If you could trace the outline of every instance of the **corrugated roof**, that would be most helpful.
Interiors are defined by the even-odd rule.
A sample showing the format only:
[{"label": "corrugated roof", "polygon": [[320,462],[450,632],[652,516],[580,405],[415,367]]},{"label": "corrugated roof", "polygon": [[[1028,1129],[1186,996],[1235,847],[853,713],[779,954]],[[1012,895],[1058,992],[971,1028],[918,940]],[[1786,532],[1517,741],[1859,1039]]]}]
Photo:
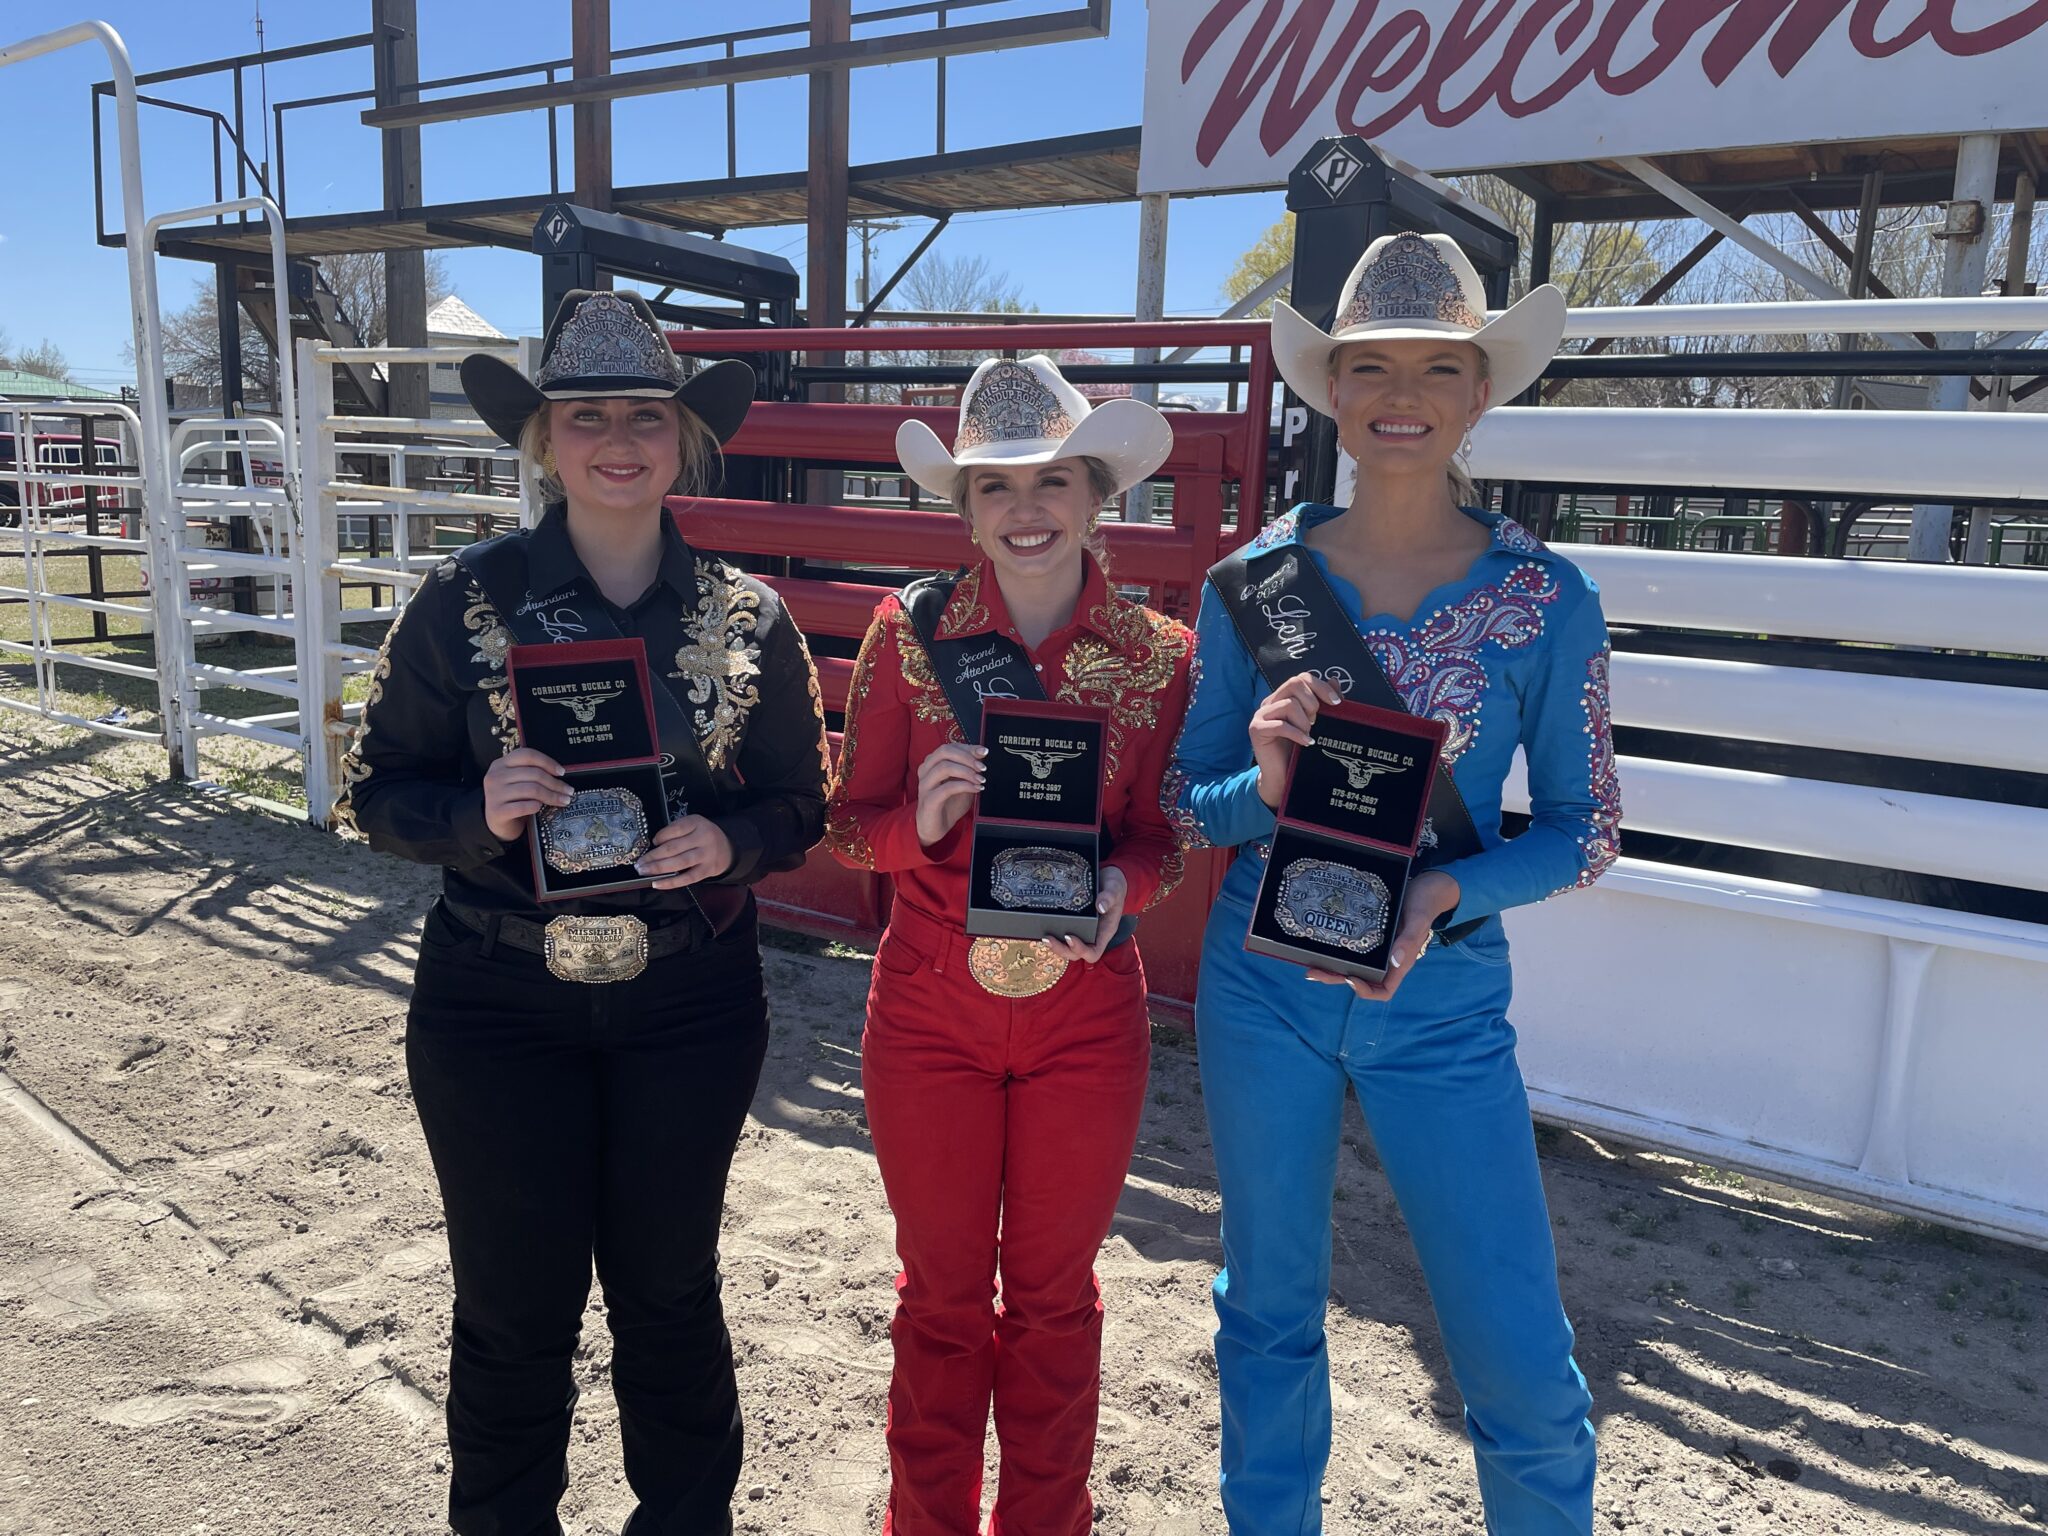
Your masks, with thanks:
[{"label": "corrugated roof", "polygon": [[455,295],[450,294],[432,307],[428,312],[426,328],[429,334],[484,339],[506,339],[505,334],[497,329]]},{"label": "corrugated roof", "polygon": [[19,369],[0,368],[0,398],[30,399],[119,400],[119,394]]}]

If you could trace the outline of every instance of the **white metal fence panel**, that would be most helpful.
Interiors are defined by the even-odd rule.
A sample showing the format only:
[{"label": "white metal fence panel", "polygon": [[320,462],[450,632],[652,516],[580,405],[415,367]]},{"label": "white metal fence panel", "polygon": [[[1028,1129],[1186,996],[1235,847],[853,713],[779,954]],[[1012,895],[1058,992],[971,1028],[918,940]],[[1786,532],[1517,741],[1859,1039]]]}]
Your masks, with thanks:
[{"label": "white metal fence panel", "polygon": [[[0,527],[0,570],[19,564],[20,584],[0,578],[0,612],[22,612],[25,638],[0,637],[0,656],[26,660],[32,685],[27,693],[0,690],[0,709],[37,715],[95,733],[124,739],[162,741],[162,725],[146,729],[127,723],[117,711],[101,717],[83,717],[64,705],[69,669],[159,685],[156,659],[130,661],[86,650],[57,634],[59,614],[90,614],[124,626],[124,633],[146,633],[154,624],[149,597],[97,597],[71,590],[77,583],[60,578],[59,566],[74,568],[93,553],[136,559],[146,578],[151,544],[142,534],[145,466],[138,462],[143,436],[137,413],[115,402],[57,402],[12,407],[7,426],[13,440],[13,465],[0,479],[12,489],[13,524]],[[90,419],[98,445],[112,448],[116,463],[97,451],[89,469],[83,461],[83,424]]]},{"label": "white metal fence panel", "polygon": [[[307,340],[297,343],[302,390],[296,427],[307,455],[301,637],[310,685],[306,695],[308,725],[305,782],[309,818],[317,825],[330,825],[338,792],[340,759],[360,713],[360,703],[346,699],[346,679],[374,664],[375,649],[346,641],[344,624],[394,620],[430,570],[451,552],[438,539],[442,517],[467,514],[472,533],[503,524],[530,523],[535,513],[491,428],[474,419],[342,417],[335,408],[334,367],[341,362],[426,363],[457,361],[473,348],[336,348]],[[454,491],[416,483],[418,461],[455,456],[471,464],[490,462],[489,490]],[[345,607],[345,590],[363,586],[392,588],[389,605]],[[344,475],[344,460],[374,463],[384,482]],[[363,552],[345,548],[344,530],[362,531]]]}]

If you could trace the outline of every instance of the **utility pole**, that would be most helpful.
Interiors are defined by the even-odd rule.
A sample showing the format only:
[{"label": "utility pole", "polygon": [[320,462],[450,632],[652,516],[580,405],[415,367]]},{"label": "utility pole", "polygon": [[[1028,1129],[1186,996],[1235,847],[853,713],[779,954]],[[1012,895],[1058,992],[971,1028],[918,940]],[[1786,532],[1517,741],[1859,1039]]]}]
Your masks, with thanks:
[{"label": "utility pole", "polygon": [[[898,223],[883,221],[863,220],[856,226],[861,248],[861,269],[857,291],[857,302],[863,315],[867,312],[873,290],[872,277],[872,257],[875,238],[878,234],[895,232],[902,227]],[[872,387],[864,383],[861,387],[861,398],[864,403],[872,399]],[[861,355],[862,367],[867,366],[870,354],[864,351]]]}]

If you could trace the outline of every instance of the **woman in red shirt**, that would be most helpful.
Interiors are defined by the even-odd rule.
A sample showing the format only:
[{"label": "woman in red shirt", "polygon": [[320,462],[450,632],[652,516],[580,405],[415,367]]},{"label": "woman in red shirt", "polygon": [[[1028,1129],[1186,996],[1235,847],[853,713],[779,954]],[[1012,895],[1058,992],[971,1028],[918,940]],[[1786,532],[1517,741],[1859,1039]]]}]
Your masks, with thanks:
[{"label": "woman in red shirt", "polygon": [[[1194,640],[1186,626],[1117,595],[1105,578],[1096,525],[1103,502],[1156,471],[1171,447],[1171,429],[1152,407],[1121,398],[1091,408],[1044,357],[984,362],[965,389],[952,450],[921,422],[906,422],[897,439],[903,467],[927,492],[950,500],[968,526],[979,558],[957,577],[916,583],[882,601],[858,656],[828,813],[827,844],[844,863],[892,876],[895,902],[873,971],[863,1046],[864,1091],[875,1150],[896,1223],[900,1261],[888,1430],[892,1483],[885,1531],[898,1536],[970,1536],[979,1528],[984,1442],[992,1405],[1002,1454],[992,1532],[1007,1536],[1086,1536],[1092,1523],[1087,1481],[1095,1445],[1102,1308],[1092,1261],[1107,1233],[1134,1146],[1149,1061],[1149,1024],[1133,919],[1177,884],[1182,862],[1158,792],[1187,698]],[[976,716],[981,697],[1034,694],[1107,711],[1103,828],[1113,849],[1102,863],[1097,941],[968,938],[969,814],[983,779],[978,719],[959,719],[946,685]]]}]

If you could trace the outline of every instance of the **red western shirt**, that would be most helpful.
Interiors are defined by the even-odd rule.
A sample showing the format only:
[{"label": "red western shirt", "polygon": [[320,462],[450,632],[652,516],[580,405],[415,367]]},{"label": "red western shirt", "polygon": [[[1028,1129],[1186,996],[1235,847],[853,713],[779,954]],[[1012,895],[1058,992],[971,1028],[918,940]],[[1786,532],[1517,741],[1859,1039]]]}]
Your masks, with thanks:
[{"label": "red western shirt", "polygon": [[[1114,845],[1106,864],[1124,872],[1127,913],[1140,913],[1174,889],[1184,868],[1176,835],[1160,807],[1160,787],[1188,700],[1195,637],[1187,626],[1116,594],[1091,556],[1073,621],[1028,651],[1049,698],[1103,708],[1109,713],[1104,824]],[[842,746],[828,802],[826,844],[843,863],[893,876],[897,899],[956,927],[964,923],[968,894],[971,813],[930,849],[920,843],[915,825],[918,769],[937,746],[965,739],[900,599],[893,594],[881,602],[859,653],[848,697]],[[960,580],[936,628],[939,640],[1001,633],[1023,643],[1006,609],[997,578],[984,558]]]}]

